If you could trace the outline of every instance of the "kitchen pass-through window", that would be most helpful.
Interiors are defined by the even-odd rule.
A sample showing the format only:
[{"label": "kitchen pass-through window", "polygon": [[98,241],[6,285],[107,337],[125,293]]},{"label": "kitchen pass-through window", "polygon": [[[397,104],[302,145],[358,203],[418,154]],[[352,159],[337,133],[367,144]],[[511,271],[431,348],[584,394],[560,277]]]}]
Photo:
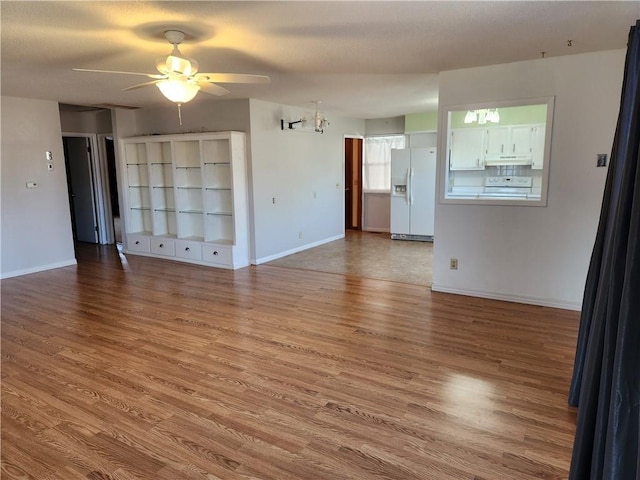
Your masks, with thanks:
[{"label": "kitchen pass-through window", "polygon": [[365,137],[364,145],[363,168],[363,188],[364,192],[390,192],[391,184],[391,149],[405,149],[405,135],[385,135],[381,136],[369,136]]}]

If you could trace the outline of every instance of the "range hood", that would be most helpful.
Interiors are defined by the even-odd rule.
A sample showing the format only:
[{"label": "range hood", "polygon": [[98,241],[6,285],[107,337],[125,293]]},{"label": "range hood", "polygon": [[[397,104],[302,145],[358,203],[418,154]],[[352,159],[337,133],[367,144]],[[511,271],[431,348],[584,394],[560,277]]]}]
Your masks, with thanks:
[{"label": "range hood", "polygon": [[515,154],[485,155],[485,165],[488,166],[511,165],[532,165],[532,153],[527,154]]}]

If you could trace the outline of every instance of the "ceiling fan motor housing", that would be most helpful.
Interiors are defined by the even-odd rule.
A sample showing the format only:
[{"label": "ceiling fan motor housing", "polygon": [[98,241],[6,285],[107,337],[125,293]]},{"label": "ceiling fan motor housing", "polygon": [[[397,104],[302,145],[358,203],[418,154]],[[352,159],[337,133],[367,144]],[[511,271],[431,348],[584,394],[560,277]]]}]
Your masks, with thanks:
[{"label": "ceiling fan motor housing", "polygon": [[176,45],[181,44],[183,41],[185,36],[183,32],[176,30],[169,30],[165,31],[165,37],[171,44]]}]

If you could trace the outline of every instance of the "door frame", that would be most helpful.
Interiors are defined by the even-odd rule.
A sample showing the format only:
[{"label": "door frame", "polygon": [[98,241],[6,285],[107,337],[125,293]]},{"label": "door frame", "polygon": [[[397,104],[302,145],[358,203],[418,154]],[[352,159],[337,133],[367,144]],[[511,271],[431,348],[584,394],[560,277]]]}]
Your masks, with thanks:
[{"label": "door frame", "polygon": [[[62,137],[69,137],[84,138],[88,140],[91,149],[90,156],[90,170],[92,195],[98,228],[98,243],[101,244],[113,243],[113,227],[109,230],[107,218],[107,212],[110,212],[110,207],[106,201],[109,197],[104,194],[108,193],[108,178],[102,173],[106,171],[106,155],[102,154],[99,145],[97,134],[73,132],[62,132]],[[108,232],[112,232],[110,238]],[[108,241],[111,237],[111,242]]]},{"label": "door frame", "polygon": [[[358,222],[359,228],[362,232],[364,219],[364,204],[363,181],[363,167],[364,145],[364,141],[365,137],[363,135],[349,134],[345,134],[342,142],[343,154],[343,183],[346,188],[347,171],[346,156],[346,139],[358,139],[362,141],[362,147],[359,160],[360,170],[360,174],[358,178],[358,185],[359,195],[357,200],[359,217]],[[347,206],[343,196],[342,207],[343,222],[342,220],[343,230],[346,230],[346,210]],[[353,194],[352,196],[352,202],[354,201]],[[353,203],[351,207],[353,209]]]},{"label": "door frame", "polygon": [[[114,244],[115,240],[114,223],[113,224],[114,213],[111,206],[111,190],[109,182],[108,161],[108,157],[106,151],[106,139],[112,140],[114,144],[114,156],[116,147],[115,138],[113,134],[110,133],[106,134],[98,134],[97,137],[99,157],[98,160],[98,170],[100,174],[100,178],[101,182],[99,186],[104,203],[104,213],[106,224],[104,231],[104,243],[109,244]],[[115,160],[116,168],[116,178],[118,177],[117,172],[117,156]],[[117,212],[119,217],[121,218],[120,212]]]}]

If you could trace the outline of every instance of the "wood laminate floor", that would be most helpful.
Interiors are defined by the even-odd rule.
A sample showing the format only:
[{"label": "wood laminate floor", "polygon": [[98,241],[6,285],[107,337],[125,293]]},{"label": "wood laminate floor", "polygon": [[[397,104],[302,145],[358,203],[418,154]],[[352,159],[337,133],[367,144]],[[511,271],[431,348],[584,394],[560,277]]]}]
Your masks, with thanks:
[{"label": "wood laminate floor", "polygon": [[408,284],[266,266],[227,271],[135,256],[121,257],[113,247],[83,246],[78,249],[79,265],[2,280],[2,479],[168,480],[185,479],[328,479],[515,480],[564,479],[568,474],[576,412],[566,404],[578,323],[577,312],[436,293]]},{"label": "wood laminate floor", "polygon": [[369,278],[408,283],[425,286],[431,286],[432,278],[433,242],[391,240],[389,233],[376,233],[351,230],[345,230],[345,238],[337,240],[272,261],[269,265],[290,268],[354,275]]}]

